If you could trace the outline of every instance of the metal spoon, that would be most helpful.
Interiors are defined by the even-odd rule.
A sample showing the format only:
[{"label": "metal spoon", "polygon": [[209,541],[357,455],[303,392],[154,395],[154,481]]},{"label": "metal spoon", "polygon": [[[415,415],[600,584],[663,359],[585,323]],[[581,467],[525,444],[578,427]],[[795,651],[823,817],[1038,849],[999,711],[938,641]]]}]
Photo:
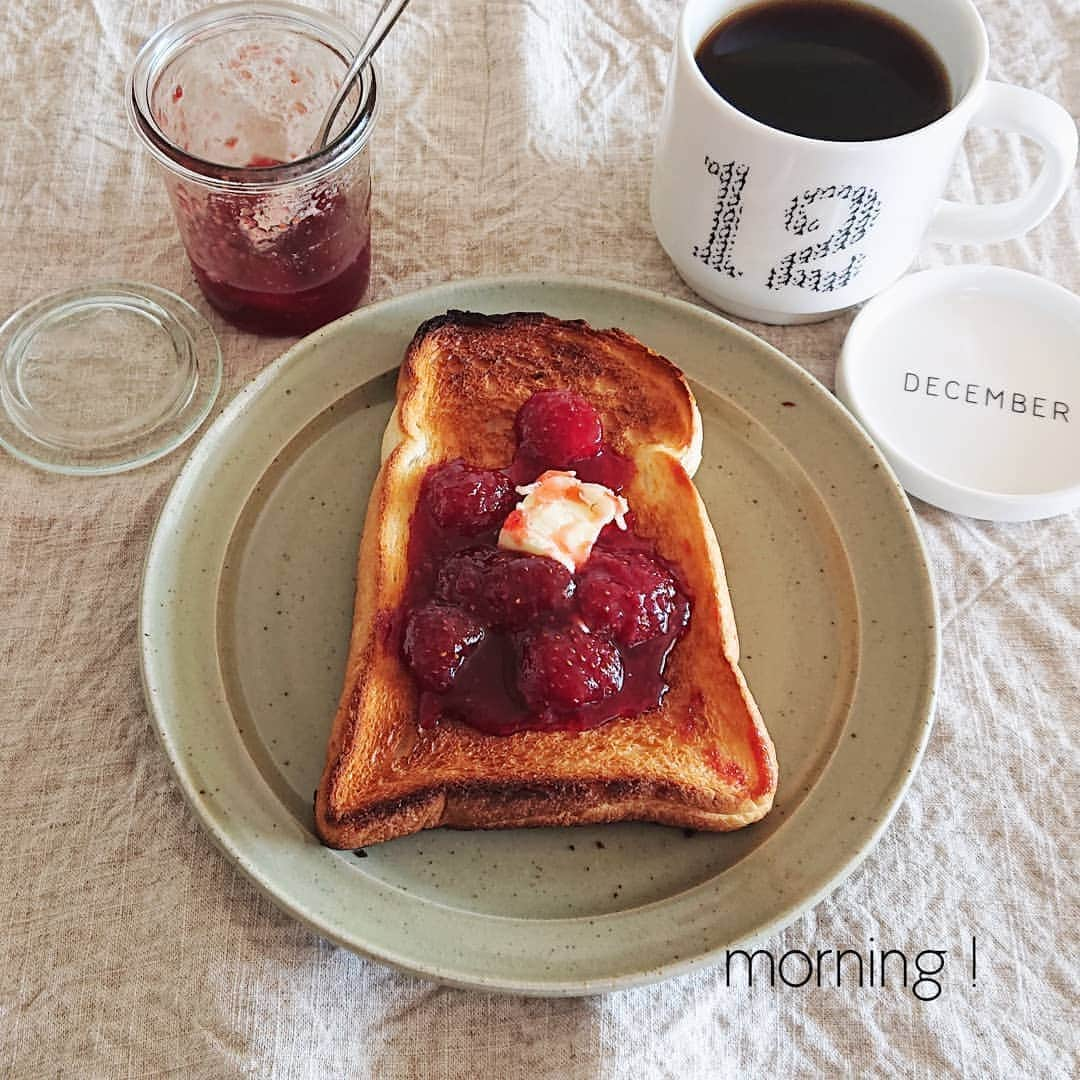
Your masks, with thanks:
[{"label": "metal spoon", "polygon": [[309,152],[314,153],[324,148],[328,140],[329,134],[340,109],[362,70],[379,47],[407,5],[410,0],[385,0],[382,5],[368,33],[347,72],[325,116]]}]

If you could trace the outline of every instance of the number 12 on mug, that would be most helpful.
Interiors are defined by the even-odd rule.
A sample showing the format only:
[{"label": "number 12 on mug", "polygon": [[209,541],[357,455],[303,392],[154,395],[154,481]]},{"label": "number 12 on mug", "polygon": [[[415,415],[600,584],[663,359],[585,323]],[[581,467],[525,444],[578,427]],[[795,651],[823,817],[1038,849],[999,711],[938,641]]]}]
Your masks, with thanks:
[{"label": "number 12 on mug", "polygon": [[[814,265],[833,255],[847,251],[865,238],[880,214],[881,200],[876,189],[864,185],[834,184],[805,190],[794,194],[784,213],[784,227],[789,234],[812,241],[790,251],[771,268],[762,284],[772,291],[791,286],[817,292],[830,292],[845,287],[857,276],[865,259],[864,253],[851,252],[845,264],[829,267]],[[735,161],[721,162],[706,155],[703,165],[708,175],[715,178],[716,187],[711,214],[703,241],[692,246],[692,256],[717,272],[734,279],[743,275],[735,256],[744,192],[751,178],[748,163]],[[847,211],[839,226],[824,236],[814,236],[822,226],[818,214],[823,204],[836,200],[847,202]]]}]

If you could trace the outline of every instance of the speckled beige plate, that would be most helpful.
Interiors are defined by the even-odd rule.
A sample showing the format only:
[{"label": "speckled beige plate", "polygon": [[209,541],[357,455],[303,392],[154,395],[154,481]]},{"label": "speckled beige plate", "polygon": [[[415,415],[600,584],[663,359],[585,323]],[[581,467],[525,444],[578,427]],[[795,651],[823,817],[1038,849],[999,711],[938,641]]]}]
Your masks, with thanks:
[{"label": "speckled beige plate", "polygon": [[[626,286],[584,280],[519,278],[450,284],[374,305],[307,337],[239,393],[193,451],[162,511],[149,551],[140,603],[143,672],[150,711],[184,794],[222,849],[281,906],[325,936],[385,963],[458,985],[532,993],[581,994],[645,983],[707,964],[728,946],[770,936],[834,888],[872,847],[903,795],[928,734],[938,659],[934,596],[911,508],[887,466],[840,404],[804,371],[759,339],[698,307]],[[536,310],[626,329],[679,364],[692,379],[704,421],[704,463],[697,477],[725,556],[747,676],[775,741],[782,775],[774,811],[761,823],[734,834],[690,834],[657,826],[626,825],[475,833],[435,830],[355,853],[325,850],[313,834],[311,806],[339,690],[350,624],[357,542],[402,353],[419,322],[451,307],[487,312]]]}]

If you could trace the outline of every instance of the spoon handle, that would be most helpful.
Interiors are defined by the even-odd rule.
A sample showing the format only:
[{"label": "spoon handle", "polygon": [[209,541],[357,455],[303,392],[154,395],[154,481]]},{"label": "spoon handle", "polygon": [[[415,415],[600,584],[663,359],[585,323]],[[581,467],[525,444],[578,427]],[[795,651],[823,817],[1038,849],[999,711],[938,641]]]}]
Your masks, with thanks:
[{"label": "spoon handle", "polygon": [[407,5],[410,0],[384,0],[382,5],[368,33],[347,72],[326,114],[312,145],[312,152],[320,150],[325,146],[331,129],[340,109],[358,76],[391,29]]}]

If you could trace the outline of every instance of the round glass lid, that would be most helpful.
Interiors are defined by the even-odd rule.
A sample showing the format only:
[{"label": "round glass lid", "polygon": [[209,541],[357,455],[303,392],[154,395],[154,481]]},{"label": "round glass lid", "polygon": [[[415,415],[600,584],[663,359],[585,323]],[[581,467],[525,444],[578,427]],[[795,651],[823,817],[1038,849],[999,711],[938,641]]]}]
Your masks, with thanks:
[{"label": "round glass lid", "polygon": [[222,372],[221,350],[211,326],[189,303],[169,291],[145,283],[110,283],[72,289],[36,299],[12,315],[0,328],[0,446],[37,468],[67,474],[104,474],[133,469],[165,455],[183,443],[207,417],[220,388]]}]

